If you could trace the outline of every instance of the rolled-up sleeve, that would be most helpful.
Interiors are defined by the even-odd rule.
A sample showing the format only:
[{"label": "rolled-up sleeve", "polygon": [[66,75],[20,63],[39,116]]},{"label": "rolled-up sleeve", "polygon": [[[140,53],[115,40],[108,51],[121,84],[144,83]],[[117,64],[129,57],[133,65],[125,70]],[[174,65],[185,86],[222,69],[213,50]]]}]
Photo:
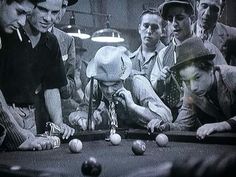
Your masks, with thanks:
[{"label": "rolled-up sleeve", "polygon": [[[135,75],[133,78],[132,85],[132,95],[134,98],[137,104],[139,104],[141,106],[145,107],[145,117],[149,117],[149,119],[153,118],[162,120],[164,122],[172,122],[173,118],[170,110],[161,100],[154,91],[149,81],[143,76],[139,75]],[[146,119],[141,117],[137,118],[142,121],[144,123],[148,123],[148,119]]]}]

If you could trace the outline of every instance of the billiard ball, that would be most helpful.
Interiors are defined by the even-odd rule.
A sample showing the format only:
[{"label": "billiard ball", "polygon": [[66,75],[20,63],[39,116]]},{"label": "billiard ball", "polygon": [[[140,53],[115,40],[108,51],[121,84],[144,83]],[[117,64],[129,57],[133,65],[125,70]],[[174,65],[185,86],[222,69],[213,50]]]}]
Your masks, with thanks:
[{"label": "billiard ball", "polygon": [[78,139],[72,139],[69,143],[69,148],[72,153],[79,153],[82,149],[82,142]]},{"label": "billiard ball", "polygon": [[163,147],[165,147],[166,146],[168,142],[168,138],[167,135],[166,135],[162,133],[161,133],[157,135],[155,139],[158,146]]},{"label": "billiard ball", "polygon": [[84,176],[99,176],[102,170],[101,164],[95,159],[97,158],[92,157],[91,156],[88,160],[84,161],[81,167],[81,170]]},{"label": "billiard ball", "polygon": [[110,140],[113,146],[114,145],[119,145],[121,141],[121,136],[119,134],[115,133],[110,135]]},{"label": "billiard ball", "polygon": [[143,155],[146,150],[146,145],[144,141],[140,140],[135,140],[132,145],[132,150],[135,155]]}]

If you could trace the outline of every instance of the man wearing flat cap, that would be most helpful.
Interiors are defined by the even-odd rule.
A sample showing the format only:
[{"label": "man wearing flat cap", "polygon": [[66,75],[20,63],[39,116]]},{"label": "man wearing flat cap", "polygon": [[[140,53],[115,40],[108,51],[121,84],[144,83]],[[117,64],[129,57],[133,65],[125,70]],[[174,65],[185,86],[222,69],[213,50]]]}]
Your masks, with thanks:
[{"label": "man wearing flat cap", "polygon": [[176,58],[177,60],[175,65],[171,67],[171,70],[179,74],[185,85],[183,103],[176,121],[173,123],[169,123],[159,126],[159,130],[197,130],[196,134],[198,139],[203,139],[207,136],[215,132],[235,131],[236,129],[236,67],[227,65],[214,65],[213,62],[215,55],[210,52],[204,45],[202,40],[197,37],[192,37],[182,42],[182,44],[176,47]]},{"label": "man wearing flat cap", "polygon": [[[172,121],[172,116],[170,111],[155,93],[149,81],[143,75],[136,75],[132,77],[127,77],[130,75],[132,67],[132,63],[129,58],[127,49],[123,47],[106,46],[99,49],[93,59],[88,64],[86,73],[87,77],[95,79],[93,94],[93,102],[94,110],[97,109],[101,102],[105,103],[104,109],[100,111],[98,116],[96,111],[93,113],[93,124],[98,124],[105,121],[104,118],[108,116],[108,122],[117,117],[118,125],[120,127],[147,128],[147,124],[151,128],[153,125],[152,121],[155,119],[159,120],[159,123],[170,122]],[[81,126],[83,130],[86,129],[87,119],[87,115],[80,111],[70,115],[69,119],[72,124]],[[85,104],[88,104],[90,92],[90,83],[86,86],[85,97]],[[109,124],[106,121],[105,124]]]},{"label": "man wearing flat cap", "polygon": [[[175,74],[170,72],[170,67],[176,63],[176,46],[180,45],[183,41],[192,36],[191,26],[194,13],[192,5],[190,4],[188,0],[167,0],[159,6],[160,13],[164,20],[167,20],[173,34],[173,39],[168,46],[161,50],[158,55],[156,62],[151,73],[150,79],[153,86],[157,93],[170,108],[175,119],[177,117],[178,111],[181,106],[182,102],[180,100],[182,96],[182,86],[179,78],[175,76]],[[206,41],[205,45],[211,52],[216,54],[214,61],[215,64],[227,64],[224,58],[218,49],[212,44]]]}]

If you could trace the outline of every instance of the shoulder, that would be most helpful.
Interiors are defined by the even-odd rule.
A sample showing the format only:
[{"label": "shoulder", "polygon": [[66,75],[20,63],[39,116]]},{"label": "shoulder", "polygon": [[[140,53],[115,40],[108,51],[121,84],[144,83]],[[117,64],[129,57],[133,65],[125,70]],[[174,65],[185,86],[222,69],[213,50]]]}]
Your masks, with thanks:
[{"label": "shoulder", "polygon": [[141,50],[141,46],[139,46],[139,48],[135,51],[129,55],[130,59],[134,59],[138,54]]},{"label": "shoulder", "polygon": [[60,36],[62,38],[69,40],[73,40],[73,37],[69,35],[63,31],[55,27],[53,29],[53,34],[56,36]]},{"label": "shoulder", "polygon": [[139,87],[143,87],[151,84],[150,83],[149,81],[145,76],[141,75],[135,75],[133,76],[132,77],[132,81],[133,85]]},{"label": "shoulder", "polygon": [[228,36],[227,37],[231,38],[232,37],[236,38],[236,28],[234,27],[229,26],[222,23],[218,23],[220,22],[217,23],[215,28],[216,28],[219,34],[222,33],[224,33]]},{"label": "shoulder", "polygon": [[222,78],[227,87],[231,90],[232,90],[236,91],[236,68],[235,66],[225,65],[218,65],[214,68],[216,68],[216,72],[218,70],[222,76]]}]

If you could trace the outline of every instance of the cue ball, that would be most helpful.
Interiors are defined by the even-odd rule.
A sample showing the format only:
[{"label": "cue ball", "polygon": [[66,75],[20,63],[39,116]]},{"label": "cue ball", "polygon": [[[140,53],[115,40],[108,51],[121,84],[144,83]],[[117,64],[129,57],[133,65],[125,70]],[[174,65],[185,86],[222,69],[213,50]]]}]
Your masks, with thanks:
[{"label": "cue ball", "polygon": [[82,149],[82,142],[78,139],[72,139],[69,143],[69,148],[72,153],[79,153]]},{"label": "cue ball", "polygon": [[146,145],[144,141],[140,140],[136,140],[133,142],[132,149],[133,153],[136,155],[143,155],[146,149]]},{"label": "cue ball", "polygon": [[168,141],[168,139],[167,135],[166,135],[162,133],[160,135],[159,133],[156,137],[156,139],[155,139],[158,146],[163,147],[167,145]]},{"label": "cue ball", "polygon": [[121,141],[121,136],[119,134],[115,133],[110,135],[110,140],[113,146],[114,145],[119,145]]},{"label": "cue ball", "polygon": [[102,170],[101,164],[95,159],[97,158],[92,157],[91,156],[88,160],[84,161],[82,165],[81,170],[84,176],[99,176]]}]

